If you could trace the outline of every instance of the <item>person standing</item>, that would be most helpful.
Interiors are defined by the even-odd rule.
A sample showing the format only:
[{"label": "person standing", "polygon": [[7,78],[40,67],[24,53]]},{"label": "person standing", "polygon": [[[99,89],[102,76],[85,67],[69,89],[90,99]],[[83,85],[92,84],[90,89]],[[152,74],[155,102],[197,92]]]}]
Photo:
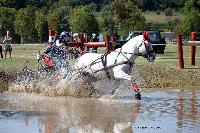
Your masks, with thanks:
[{"label": "person standing", "polygon": [[3,58],[3,49],[1,45],[0,46],[0,56],[2,60]]},{"label": "person standing", "polygon": [[39,50],[38,53],[36,55],[37,62],[39,63],[39,62],[41,58],[41,54]]},{"label": "person standing", "polygon": [[[99,42],[99,39],[97,34],[93,34],[93,37],[91,41],[94,42]],[[92,50],[93,53],[97,53],[97,48],[99,47],[93,47]]]},{"label": "person standing", "polygon": [[8,31],[7,30],[6,35],[4,38],[3,43],[5,43],[4,52],[5,50],[5,61],[6,59],[7,53],[9,53],[10,59],[11,61],[12,59],[11,55],[12,49],[12,44],[11,46],[12,38],[10,36],[10,32]]}]

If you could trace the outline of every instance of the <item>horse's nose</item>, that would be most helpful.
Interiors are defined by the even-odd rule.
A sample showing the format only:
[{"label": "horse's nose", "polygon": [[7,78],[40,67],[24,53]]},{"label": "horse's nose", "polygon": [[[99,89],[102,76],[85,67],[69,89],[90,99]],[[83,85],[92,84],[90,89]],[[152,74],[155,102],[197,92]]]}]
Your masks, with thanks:
[{"label": "horse's nose", "polygon": [[151,53],[149,56],[149,61],[152,62],[156,59],[156,54],[155,53]]}]

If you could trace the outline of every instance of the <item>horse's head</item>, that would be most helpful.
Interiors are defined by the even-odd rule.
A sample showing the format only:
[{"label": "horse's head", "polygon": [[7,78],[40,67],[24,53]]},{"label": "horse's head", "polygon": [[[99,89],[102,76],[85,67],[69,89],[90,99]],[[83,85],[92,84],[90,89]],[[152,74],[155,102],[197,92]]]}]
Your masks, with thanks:
[{"label": "horse's head", "polygon": [[140,54],[149,61],[152,62],[155,60],[156,56],[155,52],[154,51],[151,43],[149,39],[147,38],[148,34],[149,33],[144,32],[142,41],[141,42],[138,47],[138,53]]}]

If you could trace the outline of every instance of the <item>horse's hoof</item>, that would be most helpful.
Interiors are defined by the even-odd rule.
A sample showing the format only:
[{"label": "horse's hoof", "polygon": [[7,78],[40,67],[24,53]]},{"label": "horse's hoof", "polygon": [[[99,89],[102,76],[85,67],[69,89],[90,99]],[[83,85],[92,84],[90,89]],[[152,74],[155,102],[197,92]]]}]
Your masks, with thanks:
[{"label": "horse's hoof", "polygon": [[137,100],[141,100],[141,94],[140,93],[136,93],[135,96],[135,97]]}]

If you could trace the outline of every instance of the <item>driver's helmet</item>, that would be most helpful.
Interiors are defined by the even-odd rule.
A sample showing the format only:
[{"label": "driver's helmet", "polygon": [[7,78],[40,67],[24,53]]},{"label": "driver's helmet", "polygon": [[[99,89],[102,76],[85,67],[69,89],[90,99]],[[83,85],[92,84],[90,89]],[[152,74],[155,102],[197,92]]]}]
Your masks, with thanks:
[{"label": "driver's helmet", "polygon": [[68,36],[70,34],[66,31],[64,31],[60,34],[60,38]]}]

